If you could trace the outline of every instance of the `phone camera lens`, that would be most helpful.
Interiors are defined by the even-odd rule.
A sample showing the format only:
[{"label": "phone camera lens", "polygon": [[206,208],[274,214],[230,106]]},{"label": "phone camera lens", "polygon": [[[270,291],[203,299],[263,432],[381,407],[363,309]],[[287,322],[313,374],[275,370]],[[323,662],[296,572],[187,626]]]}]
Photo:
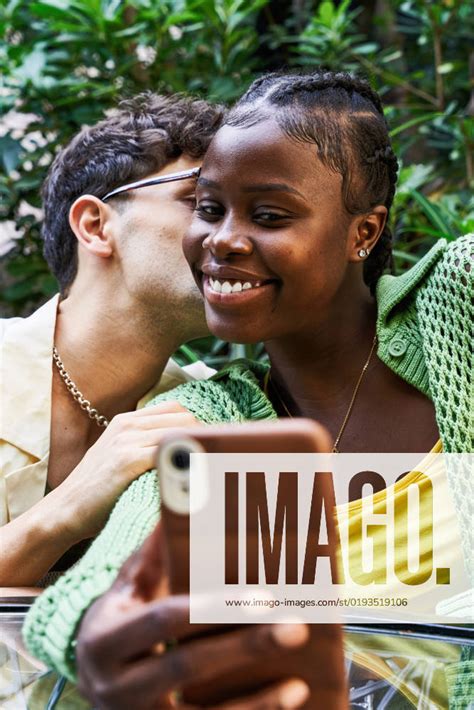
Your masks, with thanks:
[{"label": "phone camera lens", "polygon": [[190,454],[188,450],[180,449],[173,452],[171,458],[172,463],[175,468],[183,471],[189,469],[190,465]]}]

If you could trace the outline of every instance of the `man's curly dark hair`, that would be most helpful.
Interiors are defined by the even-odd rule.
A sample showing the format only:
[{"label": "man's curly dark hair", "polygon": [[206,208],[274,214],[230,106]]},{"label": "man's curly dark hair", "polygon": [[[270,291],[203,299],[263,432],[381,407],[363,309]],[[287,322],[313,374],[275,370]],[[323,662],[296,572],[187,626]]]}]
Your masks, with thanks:
[{"label": "man's curly dark hair", "polygon": [[[77,273],[77,240],[69,225],[69,210],[74,201],[83,194],[91,194],[99,198],[123,184],[144,178],[159,171],[169,162],[185,154],[197,159],[202,158],[224,115],[224,107],[181,95],[163,96],[148,91],[131,98],[121,101],[116,108],[107,113],[107,117],[95,125],[82,129],[56,157],[51,166],[42,189],[44,216],[42,231],[45,258],[58,281],[62,295],[66,294]],[[129,199],[125,194],[120,200]]]}]

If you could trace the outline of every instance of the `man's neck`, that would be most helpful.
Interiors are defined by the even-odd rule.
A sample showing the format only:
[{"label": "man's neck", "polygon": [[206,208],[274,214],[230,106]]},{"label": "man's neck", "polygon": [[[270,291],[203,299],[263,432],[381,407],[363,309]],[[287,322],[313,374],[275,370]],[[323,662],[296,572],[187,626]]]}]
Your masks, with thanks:
[{"label": "man's neck", "polygon": [[60,302],[55,333],[55,344],[66,370],[81,392],[101,414],[105,415],[109,420],[118,413],[135,409],[138,401],[159,381],[168,360],[179,344],[179,338],[167,328],[160,328],[160,313],[137,313],[137,309],[103,298],[85,299],[82,293],[80,299],[72,295]]}]

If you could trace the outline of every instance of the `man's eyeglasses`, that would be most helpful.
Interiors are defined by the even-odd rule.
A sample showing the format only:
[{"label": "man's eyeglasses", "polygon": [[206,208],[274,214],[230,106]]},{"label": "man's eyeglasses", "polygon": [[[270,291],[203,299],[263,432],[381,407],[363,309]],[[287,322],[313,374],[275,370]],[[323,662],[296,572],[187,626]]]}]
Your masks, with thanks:
[{"label": "man's eyeglasses", "polygon": [[200,173],[200,168],[199,167],[188,170],[167,174],[154,178],[140,180],[117,188],[107,193],[102,199],[103,202],[116,195],[132,190],[154,185],[182,180],[194,177],[197,178]]}]

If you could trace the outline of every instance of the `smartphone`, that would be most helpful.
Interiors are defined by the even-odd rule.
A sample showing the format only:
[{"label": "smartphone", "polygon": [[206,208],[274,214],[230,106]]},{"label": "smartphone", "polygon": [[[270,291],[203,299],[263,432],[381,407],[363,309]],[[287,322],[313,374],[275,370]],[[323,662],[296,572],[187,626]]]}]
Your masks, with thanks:
[{"label": "smartphone", "polygon": [[[291,419],[269,422],[255,422],[243,424],[194,427],[165,438],[160,445],[157,458],[162,505],[161,518],[164,560],[171,594],[189,593],[190,467],[190,455],[196,453],[330,453],[331,443],[327,431],[315,422],[305,419]],[[311,691],[310,700],[304,705],[305,710],[347,710],[348,702],[343,653],[342,630],[339,624],[311,624],[309,642],[300,650],[283,652],[278,662],[265,663],[265,659],[251,667],[240,669],[212,681],[187,687],[183,693],[183,699],[190,704],[210,706],[248,695],[276,682],[292,677],[304,678]],[[206,496],[206,486],[213,485],[203,471],[202,494]],[[215,634],[235,628],[216,624]],[[332,520],[327,522],[329,535],[334,524]]]}]

